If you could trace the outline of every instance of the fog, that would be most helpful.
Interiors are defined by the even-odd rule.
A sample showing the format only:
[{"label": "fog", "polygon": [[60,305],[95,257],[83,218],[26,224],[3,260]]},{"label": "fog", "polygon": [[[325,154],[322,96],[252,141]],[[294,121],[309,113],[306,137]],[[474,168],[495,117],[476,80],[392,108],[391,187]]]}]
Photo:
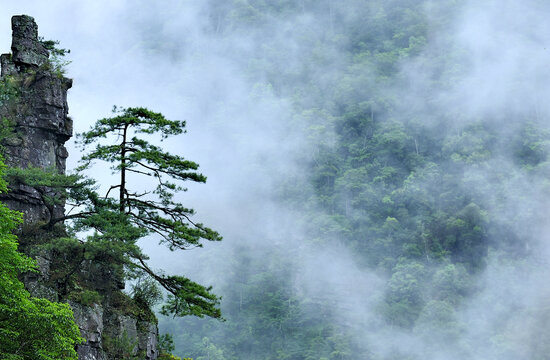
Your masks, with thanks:
[{"label": "fog", "polygon": [[[86,131],[96,119],[109,116],[112,106],[144,106],[163,113],[168,118],[187,121],[187,134],[165,142],[166,149],[199,163],[201,172],[209,178],[206,184],[191,184],[179,200],[197,211],[196,219],[219,231],[225,240],[181,253],[172,253],[158,245],[155,238],[142,242],[154,266],[172,273],[181,273],[202,284],[213,285],[214,293],[229,286],[233,256],[244,249],[249,257],[265,257],[268,264],[270,253],[287,254],[291,258],[290,277],[296,297],[332,305],[323,312],[336,324],[350,330],[355,345],[380,360],[398,353],[441,360],[495,358],[494,345],[506,341],[510,350],[503,358],[539,359],[541,335],[549,328],[526,309],[547,309],[549,256],[547,220],[548,185],[539,175],[522,172],[512,158],[506,137],[531,120],[550,126],[550,104],[545,98],[550,92],[550,24],[546,19],[550,6],[542,1],[465,1],[452,4],[454,15],[450,24],[437,24],[439,11],[452,2],[425,6],[426,17],[442,32],[431,33],[421,55],[399,63],[409,86],[389,87],[383,90],[402,100],[402,115],[425,119],[425,127],[434,127],[446,120],[448,134],[459,133],[473,122],[486,118],[503,138],[495,140],[498,155],[488,160],[492,166],[469,168],[465,177],[471,180],[459,186],[478,189],[499,223],[506,226],[519,244],[512,244],[531,254],[526,260],[501,261],[499,250],[490,250],[485,270],[475,276],[476,292],[463,302],[453,319],[460,331],[449,343],[444,335],[428,330],[404,330],[384,324],[378,305],[390,280],[378,270],[367,268],[337,237],[330,242],[310,239],[301,215],[287,202],[281,201],[281,183],[308,181],[302,166],[304,157],[314,158],[316,150],[304,127],[306,118],[325,115],[296,113],[292,97],[302,86],[278,79],[284,86],[270,85],[275,68],[266,73],[260,63],[263,56],[272,56],[276,65],[287,72],[310,67],[316,51],[324,50],[324,59],[305,72],[327,87],[345,72],[350,60],[340,55],[337,42],[323,42],[342,23],[355,20],[354,6],[377,7],[378,1],[321,2],[314,6],[304,5],[301,12],[259,24],[256,32],[235,31],[214,12],[214,1],[32,1],[15,2],[3,0],[0,21],[0,46],[5,53],[10,49],[10,15],[27,14],[34,17],[39,27],[39,35],[60,41],[60,47],[71,49],[66,75],[75,81],[69,93],[69,106],[76,132]],[[426,66],[426,59],[434,60],[449,51],[460,69]],[[491,192],[494,178],[505,178],[509,187],[502,193]],[[80,150],[70,143],[69,168],[75,168]],[[334,140],[331,128],[318,132],[329,146]],[[109,170],[94,170],[94,176],[100,181],[109,177]],[[441,109],[457,115],[451,120],[436,117]],[[303,33],[314,33],[317,44],[304,41]],[[426,181],[418,185],[430,191],[435,185]],[[433,82],[446,83],[444,92]],[[308,94],[302,94],[301,102],[308,103]],[[499,167],[500,173],[486,171]]]}]

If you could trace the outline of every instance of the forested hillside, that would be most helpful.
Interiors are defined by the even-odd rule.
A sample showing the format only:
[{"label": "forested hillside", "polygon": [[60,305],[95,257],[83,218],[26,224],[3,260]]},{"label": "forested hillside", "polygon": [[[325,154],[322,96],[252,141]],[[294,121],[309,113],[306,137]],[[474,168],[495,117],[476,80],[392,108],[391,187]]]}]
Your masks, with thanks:
[{"label": "forested hillside", "polygon": [[[161,320],[161,329],[174,335],[177,354],[198,359],[485,359],[546,358],[546,347],[536,334],[543,333],[550,303],[533,290],[546,272],[544,260],[545,220],[549,193],[548,170],[549,131],[547,107],[540,92],[549,86],[534,79],[541,70],[538,60],[514,53],[542,47],[545,37],[508,13],[500,19],[491,16],[497,7],[493,1],[480,6],[464,1],[284,1],[238,0],[226,2],[211,1],[207,8],[210,19],[208,31],[220,38],[244,37],[253,44],[241,64],[252,84],[291,104],[292,118],[289,127],[291,135],[308,142],[293,155],[300,173],[281,173],[276,180],[277,199],[294,218],[298,240],[309,249],[338,248],[350,250],[356,273],[340,268],[348,286],[303,290],[303,263],[318,261],[317,277],[339,275],[323,273],[323,261],[340,261],[299,250],[299,245],[274,247],[261,251],[246,245],[234,251],[225,288],[216,290],[222,297],[222,312],[226,322],[199,319]],[[543,8],[542,2],[530,1],[522,10]],[[525,36],[518,40],[504,25]],[[524,77],[517,73],[523,63],[528,68]],[[507,12],[515,7],[505,1]]]}]

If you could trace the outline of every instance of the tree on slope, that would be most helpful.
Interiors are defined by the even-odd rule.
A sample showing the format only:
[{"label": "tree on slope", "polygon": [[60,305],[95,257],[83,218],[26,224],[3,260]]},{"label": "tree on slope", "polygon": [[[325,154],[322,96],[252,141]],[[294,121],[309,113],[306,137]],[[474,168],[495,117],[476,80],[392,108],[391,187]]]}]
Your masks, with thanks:
[{"label": "tree on slope", "polygon": [[[167,243],[170,249],[185,249],[191,246],[200,246],[200,240],[222,240],[218,233],[200,224],[195,223],[190,219],[194,213],[193,209],[187,209],[173,200],[175,193],[186,190],[178,183],[186,181],[206,182],[206,177],[196,171],[199,164],[166,152],[161,148],[135,135],[140,134],[160,134],[162,141],[169,136],[184,133],[185,122],[167,120],[162,114],[153,112],[143,108],[128,108],[118,111],[116,116],[99,120],[91,130],[81,135],[83,146],[97,144],[96,148],[82,158],[81,170],[89,167],[94,160],[102,160],[113,164],[111,169],[120,174],[120,180],[109,188],[105,197],[109,196],[112,190],[118,190],[117,200],[120,212],[126,214],[134,225],[146,229],[148,233],[155,233],[161,236],[163,242]],[[139,193],[129,188],[129,174],[156,178],[157,187],[151,192],[146,191]],[[116,143],[107,145],[100,144],[100,138],[115,138]]]},{"label": "tree on slope", "polygon": [[[98,120],[90,130],[80,135],[81,145],[85,148],[95,145],[83,158],[79,171],[89,169],[94,161],[100,160],[111,164],[111,170],[118,175],[116,183],[110,185],[103,197],[86,187],[76,188],[70,193],[77,204],[86,203],[86,209],[78,214],[68,215],[63,219],[73,219],[76,231],[90,229],[96,230],[87,241],[101,243],[111,247],[116,246],[117,259],[132,272],[144,274],[154,280],[169,292],[169,300],[163,308],[165,312],[181,316],[190,315],[220,317],[220,310],[216,307],[220,301],[209,289],[182,276],[167,276],[150,268],[146,261],[147,257],[136,244],[137,240],[147,236],[156,237],[171,250],[200,247],[202,240],[219,241],[222,237],[215,231],[191,219],[195,211],[176,202],[175,195],[186,190],[182,184],[187,181],[205,183],[206,177],[196,171],[199,165],[180,156],[171,154],[144,139],[146,135],[160,136],[161,141],[172,135],[177,135],[185,132],[185,122],[169,120],[160,114],[141,107],[120,109],[114,107],[115,116]],[[156,185],[153,189],[145,189],[146,178],[152,178]],[[133,188],[133,181],[138,181],[137,189]]]}]

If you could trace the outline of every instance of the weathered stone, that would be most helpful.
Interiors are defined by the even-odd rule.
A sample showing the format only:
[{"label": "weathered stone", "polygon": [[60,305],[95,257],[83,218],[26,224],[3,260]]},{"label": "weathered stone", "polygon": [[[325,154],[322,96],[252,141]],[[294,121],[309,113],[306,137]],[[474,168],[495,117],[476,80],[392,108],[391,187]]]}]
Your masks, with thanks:
[{"label": "weathered stone", "polygon": [[33,280],[26,278],[24,280],[26,288],[33,297],[40,298],[44,298],[50,301],[57,302],[59,301],[59,297],[56,291],[50,287],[46,286],[38,280]]},{"label": "weathered stone", "polygon": [[13,56],[12,60],[17,65],[24,65],[39,66],[44,64],[48,61],[49,53],[38,40],[38,28],[33,18],[26,15],[12,16],[12,43],[11,47]]},{"label": "weathered stone", "polygon": [[140,352],[144,352],[146,356],[145,360],[152,360],[157,359],[158,355],[157,349],[158,347],[158,329],[156,325],[151,323],[146,322],[138,323],[138,328],[144,329],[138,334],[139,340],[138,346]]},{"label": "weathered stone", "polygon": [[13,63],[11,54],[2,54],[1,56],[0,54],[0,59],[1,71],[0,76],[5,77],[5,76],[9,76],[14,74],[17,73],[17,70],[14,63]]},{"label": "weathered stone", "polygon": [[106,357],[106,356],[102,349],[97,347],[93,347],[89,345],[85,344],[81,345],[78,345],[77,348],[78,359],[81,360],[111,360]]},{"label": "weathered stone", "polygon": [[70,301],[69,304],[73,310],[76,322],[78,325],[82,336],[86,341],[86,342],[77,346],[77,352],[80,360],[107,360],[106,354],[103,352],[102,340],[104,328],[103,323],[103,307],[99,305],[86,306]]},{"label": "weathered stone", "polygon": [[120,273],[116,273],[114,269],[106,267],[96,262],[90,261],[84,261],[81,265],[80,272],[86,287],[95,289],[100,292],[108,294],[124,288],[124,284],[122,270]]},{"label": "weathered stone", "polygon": [[119,350],[130,350],[133,356],[140,356],[140,359],[149,360],[154,360],[158,358],[158,329],[156,325],[152,323],[138,320],[131,316],[122,314],[110,308],[105,314],[104,319],[105,331],[107,338],[118,338],[117,344],[124,346],[131,347],[126,349],[116,349]]},{"label": "weathered stone", "polygon": [[12,147],[17,147],[22,145],[23,143],[23,139],[19,137],[15,136],[4,139],[6,140],[5,141],[5,145]]},{"label": "weathered stone", "polygon": [[[72,135],[72,119],[68,116],[67,91],[72,85],[72,81],[46,69],[33,68],[29,70],[21,65],[42,65],[41,61],[36,61],[36,54],[42,55],[47,62],[47,52],[39,42],[37,36],[37,27],[32,17],[23,15],[12,17],[13,37],[12,45],[13,55],[2,55],[1,62],[3,76],[11,76],[14,83],[19,83],[17,98],[0,109],[0,115],[12,121],[17,135],[4,140],[6,151],[6,162],[7,166],[22,167],[34,166],[44,169],[53,169],[59,173],[65,173],[67,153],[64,144]],[[59,204],[50,209],[41,204],[41,196],[35,190],[14,186],[9,194],[2,198],[10,207],[23,212],[27,223],[39,221],[47,222],[53,216],[63,215],[65,205]]]}]

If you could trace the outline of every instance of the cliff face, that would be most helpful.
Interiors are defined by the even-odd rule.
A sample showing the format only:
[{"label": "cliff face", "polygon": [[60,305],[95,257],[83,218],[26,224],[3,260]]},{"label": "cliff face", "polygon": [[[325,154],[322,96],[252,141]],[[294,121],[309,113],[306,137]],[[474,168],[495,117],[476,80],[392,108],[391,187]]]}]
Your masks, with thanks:
[{"label": "cliff face", "polygon": [[[68,116],[67,91],[72,87],[72,80],[64,77],[50,60],[48,51],[38,39],[37,25],[32,17],[23,15],[12,17],[13,40],[10,54],[1,54],[1,80],[5,94],[0,97],[0,117],[10,121],[13,131],[3,142],[6,164],[10,167],[52,169],[61,174],[65,173],[65,165],[68,154],[64,144],[72,135],[72,121]],[[129,300],[120,290],[124,285],[120,278],[90,261],[81,263],[79,271],[80,284],[99,294],[101,299],[94,302],[78,303],[65,289],[61,290],[50,278],[54,267],[63,262],[55,258],[57,252],[44,250],[32,251],[32,243],[25,249],[37,259],[41,273],[37,275],[30,275],[25,278],[25,283],[33,295],[57,301],[67,301],[72,306],[76,319],[86,343],[78,346],[79,359],[98,360],[119,359],[121,352],[129,351],[138,359],[157,359],[157,326],[151,319],[141,319],[125,309]],[[35,188],[21,184],[10,184],[11,192],[0,199],[9,206],[24,213],[25,224],[21,236],[25,238],[25,230],[46,223],[53,217],[58,218],[64,214],[64,204],[50,205],[43,202],[44,194],[51,195],[54,190],[46,188]]]},{"label": "cliff face", "polygon": [[[33,166],[45,169],[54,168],[60,173],[65,173],[65,164],[68,154],[64,144],[72,135],[72,121],[68,116],[67,91],[72,85],[72,80],[59,76],[52,71],[48,61],[48,52],[37,39],[37,26],[32,18],[27,16],[14,16],[12,20],[13,35],[12,46],[12,54],[4,54],[0,56],[2,78],[10,83],[15,93],[13,101],[2,104],[2,116],[10,120],[16,133],[6,141],[6,162],[8,166],[21,167]],[[39,190],[23,186],[14,186],[6,202],[13,208],[24,212],[26,222],[33,223],[49,220],[51,216],[63,213],[63,206],[46,207],[41,204]]]}]

